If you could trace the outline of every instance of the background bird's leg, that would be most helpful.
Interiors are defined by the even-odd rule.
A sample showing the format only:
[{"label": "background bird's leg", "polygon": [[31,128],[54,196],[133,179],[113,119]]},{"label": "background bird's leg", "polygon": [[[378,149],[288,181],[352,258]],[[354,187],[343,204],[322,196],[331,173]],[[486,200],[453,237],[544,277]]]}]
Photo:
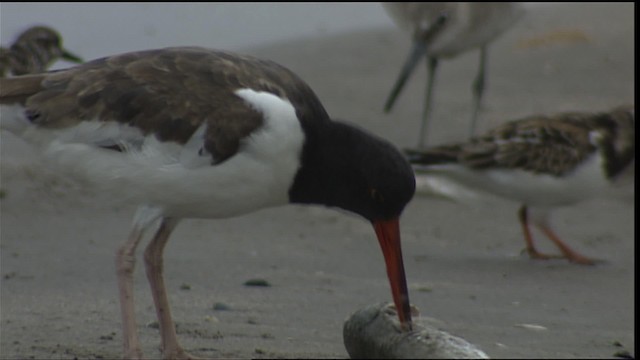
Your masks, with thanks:
[{"label": "background bird's leg", "polygon": [[565,258],[572,262],[585,265],[595,265],[596,261],[580,254],[573,250],[559,238],[551,228],[546,223],[542,223],[538,225],[545,234],[560,250],[563,254]]},{"label": "background bird's leg", "polygon": [[438,64],[438,59],[435,57],[428,57],[427,62],[427,83],[424,107],[422,117],[421,127],[419,132],[418,149],[423,149],[426,145],[426,136],[428,129],[428,124],[431,112],[432,105],[433,89],[434,88],[436,72]]},{"label": "background bird's leg", "polygon": [[118,248],[116,255],[116,265],[118,282],[120,297],[120,302],[123,330],[124,359],[142,359],[143,355],[140,346],[137,331],[135,316],[133,289],[133,280],[132,276],[135,265],[135,251],[137,246],[142,238],[144,232],[144,228],[140,226],[134,225],[128,239],[122,246]]},{"label": "background bird's leg", "polygon": [[144,255],[145,265],[147,277],[150,285],[159,323],[159,328],[161,335],[161,346],[164,359],[195,359],[195,357],[185,352],[182,348],[177,339],[175,325],[172,319],[169,303],[163,278],[163,251],[170,235],[178,223],[179,219],[167,217],[163,218],[159,228],[155,235],[145,250]]},{"label": "background bird's leg", "polygon": [[473,97],[470,133],[470,136],[474,136],[476,131],[477,120],[479,116],[480,109],[482,104],[482,100],[485,88],[487,52],[488,52],[487,45],[480,47],[480,58],[478,72],[472,86],[472,95]]},{"label": "background bird's leg", "polygon": [[559,257],[540,253],[535,247],[533,239],[529,225],[528,212],[526,205],[522,205],[518,211],[518,215],[523,231],[525,239],[526,245],[526,250],[529,255],[531,259],[547,259],[555,258]]}]

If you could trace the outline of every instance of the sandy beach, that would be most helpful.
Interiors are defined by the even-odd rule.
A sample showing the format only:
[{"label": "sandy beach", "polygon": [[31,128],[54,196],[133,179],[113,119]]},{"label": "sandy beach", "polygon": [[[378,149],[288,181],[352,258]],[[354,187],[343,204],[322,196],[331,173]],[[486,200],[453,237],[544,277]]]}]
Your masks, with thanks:
[{"label": "sandy beach", "polygon": [[[494,358],[606,358],[635,353],[634,302],[634,203],[604,198],[557,211],[553,218],[556,230],[574,249],[605,262],[596,266],[579,266],[562,260],[532,261],[523,253],[524,243],[516,212],[519,204],[497,201],[488,204],[466,205],[416,196],[402,217],[403,250],[412,303],[426,316],[437,319],[441,328],[473,343]],[[216,358],[347,358],[342,339],[343,321],[358,308],[392,299],[382,256],[371,225],[359,218],[324,208],[287,206],[222,220],[184,220],[178,227],[165,251],[165,276],[180,339],[187,350],[198,356]],[[108,194],[93,193],[44,164],[31,147],[8,132],[0,132],[0,359],[121,358],[121,326],[114,262],[115,249],[127,236],[135,206],[115,203]],[[487,95],[480,120],[480,131],[526,115],[567,111],[598,111],[634,102],[634,4],[567,4],[537,6],[491,47]],[[417,140],[425,79],[423,67],[412,78],[390,114],[384,114],[381,108],[409,48],[408,36],[392,26],[368,29],[249,47],[241,52],[274,60],[290,68],[310,85],[334,118],[348,120],[403,147],[413,146]],[[471,83],[476,71],[478,52],[442,63],[429,138],[434,144],[466,138],[471,107]],[[160,339],[151,298],[141,260],[135,274],[137,318],[145,356],[157,359]],[[542,251],[557,251],[542,234],[535,234]],[[245,280],[266,279],[269,287],[248,287]]]}]

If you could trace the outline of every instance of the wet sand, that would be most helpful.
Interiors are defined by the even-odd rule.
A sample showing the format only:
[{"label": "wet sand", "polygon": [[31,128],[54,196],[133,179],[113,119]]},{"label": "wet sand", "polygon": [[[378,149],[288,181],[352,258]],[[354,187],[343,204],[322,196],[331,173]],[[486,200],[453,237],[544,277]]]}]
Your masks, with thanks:
[{"label": "wet sand", "polygon": [[[516,216],[517,204],[497,201],[488,205],[463,205],[417,196],[406,209],[402,222],[403,247],[412,303],[420,308],[423,315],[438,319],[441,328],[475,344],[492,357],[539,358],[609,358],[624,351],[634,354],[634,205],[608,199],[596,200],[555,212],[556,231],[576,250],[607,262],[593,267],[577,266],[561,260],[533,261],[520,253],[525,246]],[[165,273],[179,335],[187,351],[203,357],[347,358],[342,340],[342,323],[355,310],[391,298],[381,253],[371,226],[363,220],[327,209],[288,206],[224,220],[187,220],[179,225],[165,251]],[[127,235],[135,207],[113,203],[108,196],[83,190],[45,166],[29,146],[5,131],[1,134],[0,203],[0,358],[119,358],[121,354],[121,329],[113,253]],[[480,131],[507,120],[535,113],[602,110],[634,100],[634,35],[633,4],[567,4],[538,7],[491,47],[486,107],[481,114]],[[402,147],[415,145],[422,103],[425,71],[421,68],[405,89],[391,115],[382,114],[382,105],[409,47],[407,36],[394,28],[381,28],[247,49],[243,52],[269,58],[290,68],[310,84],[333,117],[354,122]],[[465,138],[471,107],[470,85],[477,67],[477,53],[442,63],[430,136],[432,144]],[[136,275],[136,304],[142,347],[148,357],[159,357],[159,332],[144,272],[140,260]],[[250,278],[266,279],[271,287],[247,287],[242,284]],[[557,251],[541,234],[536,234],[540,248],[549,252]],[[225,303],[229,310],[214,310],[215,303]]]}]

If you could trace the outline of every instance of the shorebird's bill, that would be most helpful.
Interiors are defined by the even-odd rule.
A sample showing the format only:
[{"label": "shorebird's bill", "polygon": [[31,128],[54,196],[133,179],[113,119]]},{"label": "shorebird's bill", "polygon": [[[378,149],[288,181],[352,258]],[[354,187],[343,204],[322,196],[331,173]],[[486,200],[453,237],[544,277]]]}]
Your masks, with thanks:
[{"label": "shorebird's bill", "polygon": [[405,329],[411,330],[411,311],[407,286],[402,255],[399,225],[399,218],[388,220],[382,220],[374,221],[373,225],[381,247],[385,261],[394,301],[400,322]]},{"label": "shorebird's bill", "polygon": [[72,62],[77,63],[83,63],[84,61],[83,59],[68,51],[63,49],[61,56],[62,59]]},{"label": "shorebird's bill", "polygon": [[409,56],[405,62],[384,107],[384,112],[389,112],[393,106],[397,97],[400,93],[409,77],[413,72],[421,59],[426,56],[429,44],[429,43],[442,29],[447,20],[447,14],[441,14],[434,23],[426,29],[422,30],[419,37],[413,41],[413,44]]}]

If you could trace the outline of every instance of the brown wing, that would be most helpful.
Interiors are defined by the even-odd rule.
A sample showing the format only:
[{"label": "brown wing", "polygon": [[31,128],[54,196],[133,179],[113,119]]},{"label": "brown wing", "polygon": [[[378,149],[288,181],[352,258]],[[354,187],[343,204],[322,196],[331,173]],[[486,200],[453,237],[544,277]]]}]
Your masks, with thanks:
[{"label": "brown wing", "polygon": [[573,113],[550,118],[536,116],[510,123],[498,128],[465,149],[462,154],[463,161],[473,167],[496,167],[519,168],[536,173],[545,173],[558,176],[572,170],[587,157],[597,149],[591,141],[589,133],[592,129],[588,125],[583,114]]},{"label": "brown wing", "polygon": [[412,162],[419,165],[426,165],[456,162],[475,169],[496,168],[517,168],[537,173],[545,173],[558,176],[574,169],[578,164],[595,151],[596,147],[590,138],[590,131],[596,129],[588,120],[595,114],[581,113],[565,113],[554,117],[534,116],[506,123],[481,136],[472,139],[466,143],[442,146],[411,154]]},{"label": "brown wing", "polygon": [[6,103],[8,99],[25,102],[28,119],[40,126],[55,128],[71,126],[85,120],[116,121],[137,127],[145,134],[155,134],[159,140],[185,143],[202,123],[206,123],[205,149],[212,154],[216,162],[224,161],[238,150],[240,140],[262,125],[262,115],[251,108],[233,93],[236,89],[245,88],[270,92],[292,101],[300,117],[309,118],[316,112],[327,115],[309,87],[293,73],[275,63],[244,56],[194,47],[190,48],[171,48],[130,53],[97,60],[63,71],[42,74],[41,81],[20,82],[21,77],[1,80],[0,102]]}]

